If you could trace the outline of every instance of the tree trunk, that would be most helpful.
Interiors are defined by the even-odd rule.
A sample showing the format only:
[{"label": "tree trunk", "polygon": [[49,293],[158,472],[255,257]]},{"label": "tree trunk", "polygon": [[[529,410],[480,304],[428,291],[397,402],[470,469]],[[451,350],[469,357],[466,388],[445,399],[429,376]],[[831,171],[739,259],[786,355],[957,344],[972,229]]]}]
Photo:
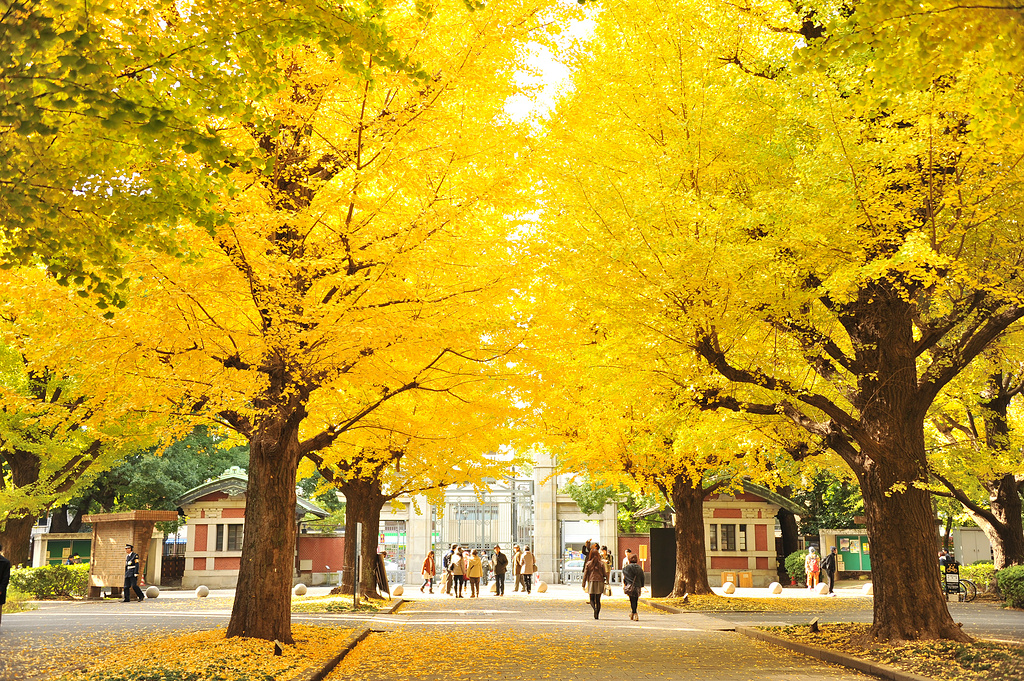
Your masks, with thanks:
[{"label": "tree trunk", "polygon": [[296,546],[296,477],[300,454],[297,434],[300,417],[293,413],[291,418],[265,421],[250,442],[249,478],[241,561],[234,603],[227,631],[227,637],[242,636],[292,643],[290,604]]},{"label": "tree trunk", "polygon": [[997,522],[992,522],[986,517],[967,509],[973,519],[984,531],[992,546],[994,565],[997,570],[1012,565],[1024,565],[1024,524],[1022,524],[1022,501],[1018,489],[1018,484],[1014,475],[1008,474],[1002,478],[985,484],[990,494],[990,510]]},{"label": "tree trunk", "polygon": [[373,570],[376,559],[381,511],[385,501],[378,482],[355,478],[348,480],[338,485],[339,490],[346,496],[346,539],[344,547],[345,572],[343,578],[343,590],[347,593],[353,593],[353,580],[356,551],[356,523],[362,523],[362,553],[360,557],[360,596],[366,598],[381,598],[376,586],[376,582]]},{"label": "tree trunk", "polygon": [[31,561],[30,546],[31,532],[36,520],[34,516],[25,516],[21,517],[10,518],[6,521],[4,529],[0,534],[0,552],[16,567],[20,565],[29,566]]},{"label": "tree trunk", "polygon": [[869,538],[874,594],[874,618],[870,636],[882,640],[951,639],[961,641],[970,640],[952,620],[940,587],[937,562],[937,536],[929,492],[922,488],[929,479],[924,438],[924,420],[931,401],[922,397],[918,385],[912,307],[895,287],[881,283],[862,290],[858,302],[852,305],[842,323],[848,327],[862,372],[858,377],[856,405],[861,417],[854,432],[859,449],[841,446],[839,452],[856,473],[862,490]]},{"label": "tree trunk", "polygon": [[66,504],[53,510],[51,515],[50,528],[50,533],[67,533],[72,532],[68,520],[68,505]]},{"label": "tree trunk", "polygon": [[674,479],[671,492],[675,518],[676,560],[675,581],[671,597],[682,597],[685,593],[698,594],[714,594],[708,582],[704,527],[703,508],[705,493],[702,485],[699,481],[695,484],[688,476],[682,475]]}]

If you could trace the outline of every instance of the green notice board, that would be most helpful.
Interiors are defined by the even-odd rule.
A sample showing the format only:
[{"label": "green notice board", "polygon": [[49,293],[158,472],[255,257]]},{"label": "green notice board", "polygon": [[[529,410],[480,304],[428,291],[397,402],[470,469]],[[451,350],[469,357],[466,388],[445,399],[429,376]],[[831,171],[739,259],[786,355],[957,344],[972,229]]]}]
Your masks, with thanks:
[{"label": "green notice board", "polygon": [[836,543],[839,556],[842,561],[844,571],[871,571],[870,550],[870,542],[867,535],[860,534],[836,535]]},{"label": "green notice board", "polygon": [[61,565],[71,554],[78,553],[82,563],[88,563],[90,560],[91,546],[91,539],[85,539],[83,540],[48,540],[46,546],[47,560],[47,564],[52,565]]}]

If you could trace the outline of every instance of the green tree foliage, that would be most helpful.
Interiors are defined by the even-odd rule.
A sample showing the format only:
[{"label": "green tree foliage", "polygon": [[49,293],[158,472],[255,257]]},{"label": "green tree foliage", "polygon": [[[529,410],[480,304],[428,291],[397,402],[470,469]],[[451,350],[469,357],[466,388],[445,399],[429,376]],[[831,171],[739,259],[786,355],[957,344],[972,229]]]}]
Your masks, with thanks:
[{"label": "green tree foliage", "polygon": [[827,470],[819,470],[812,477],[808,486],[794,490],[792,499],[807,510],[800,516],[800,532],[806,535],[818,535],[819,528],[840,529],[856,527],[854,516],[863,515],[863,499],[860,494],[859,486],[852,480],[840,477]]},{"label": "green tree foliage", "polygon": [[586,476],[581,480],[571,482],[563,486],[561,491],[569,495],[583,513],[593,515],[601,513],[604,509],[605,505],[620,496],[624,490],[624,486],[617,486],[605,485],[597,482]]}]

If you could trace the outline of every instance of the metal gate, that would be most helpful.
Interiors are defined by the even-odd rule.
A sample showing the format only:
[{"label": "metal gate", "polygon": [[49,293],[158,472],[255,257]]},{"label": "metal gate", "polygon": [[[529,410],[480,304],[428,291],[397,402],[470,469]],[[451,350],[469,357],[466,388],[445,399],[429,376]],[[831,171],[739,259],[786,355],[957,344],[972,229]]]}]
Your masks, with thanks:
[{"label": "metal gate", "polygon": [[434,548],[442,552],[454,544],[469,548],[481,550],[485,556],[491,553],[495,545],[501,545],[504,551],[510,552],[512,544],[527,546],[532,544],[534,529],[534,484],[532,480],[517,480],[508,482],[492,484],[489,489],[479,494],[472,488],[451,488],[447,491],[443,517],[437,518],[436,523],[438,527]]}]

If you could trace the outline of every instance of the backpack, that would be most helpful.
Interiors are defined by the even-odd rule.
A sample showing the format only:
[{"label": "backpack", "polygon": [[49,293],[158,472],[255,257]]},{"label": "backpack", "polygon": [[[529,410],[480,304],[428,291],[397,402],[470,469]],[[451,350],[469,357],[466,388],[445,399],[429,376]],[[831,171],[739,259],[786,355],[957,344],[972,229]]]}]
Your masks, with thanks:
[{"label": "backpack", "polygon": [[442,561],[442,566],[444,569],[448,569],[450,563],[451,557],[453,554],[451,552],[444,554]]}]

